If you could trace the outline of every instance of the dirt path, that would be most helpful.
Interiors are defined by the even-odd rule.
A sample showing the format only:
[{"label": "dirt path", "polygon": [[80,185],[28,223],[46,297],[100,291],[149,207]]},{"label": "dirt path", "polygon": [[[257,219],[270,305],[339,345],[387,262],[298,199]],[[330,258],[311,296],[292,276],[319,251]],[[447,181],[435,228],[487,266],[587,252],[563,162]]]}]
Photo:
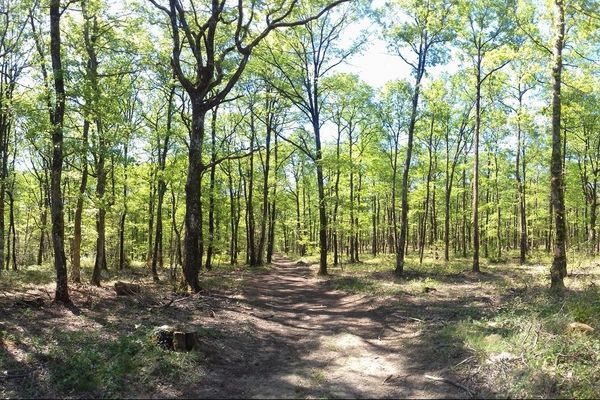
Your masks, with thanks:
[{"label": "dirt path", "polygon": [[434,375],[457,381],[451,374],[451,367],[465,357],[465,351],[446,341],[440,331],[440,320],[447,317],[446,300],[434,299],[426,303],[412,298],[379,301],[367,296],[350,295],[330,289],[327,281],[314,278],[310,269],[280,257],[269,272],[248,277],[238,302],[220,310],[215,327],[224,334],[217,341],[221,347],[214,354],[205,379],[196,386],[190,387],[187,395],[197,397],[292,398],[344,398],[353,397],[370,398],[395,397],[428,398],[468,397],[466,392],[446,382],[435,382],[424,375]]}]

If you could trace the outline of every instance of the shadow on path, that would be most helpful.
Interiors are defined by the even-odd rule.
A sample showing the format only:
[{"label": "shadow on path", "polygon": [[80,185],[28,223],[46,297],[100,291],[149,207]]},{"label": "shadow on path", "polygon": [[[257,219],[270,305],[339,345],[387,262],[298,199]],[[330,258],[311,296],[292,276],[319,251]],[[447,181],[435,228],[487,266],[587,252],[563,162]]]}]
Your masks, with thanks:
[{"label": "shadow on path", "polygon": [[474,314],[473,305],[484,300],[475,296],[460,296],[455,299],[394,298],[383,301],[367,296],[350,295],[331,289],[327,280],[314,278],[309,267],[278,257],[269,272],[249,276],[246,280],[241,301],[221,312],[219,318],[230,321],[222,339],[222,354],[215,355],[210,371],[200,385],[191,389],[190,396],[227,398],[232,397],[341,397],[382,398],[396,397],[429,398],[468,397],[465,391],[450,384],[430,380],[424,375],[439,375],[451,379],[449,368],[469,355],[466,349],[444,337],[442,327],[448,318],[462,318],[465,312]]}]

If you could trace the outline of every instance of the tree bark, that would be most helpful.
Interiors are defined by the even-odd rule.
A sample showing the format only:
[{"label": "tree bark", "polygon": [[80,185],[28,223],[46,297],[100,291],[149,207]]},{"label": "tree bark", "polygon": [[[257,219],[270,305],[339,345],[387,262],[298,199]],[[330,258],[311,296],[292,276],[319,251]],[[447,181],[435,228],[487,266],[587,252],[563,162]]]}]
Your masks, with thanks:
[{"label": "tree bark", "polygon": [[215,221],[215,184],[216,162],[217,151],[216,146],[216,131],[217,109],[215,108],[212,113],[211,126],[211,160],[209,188],[209,200],[208,231],[208,244],[205,265],[206,270],[212,270],[212,259],[214,251]]},{"label": "tree bark", "polygon": [[479,247],[480,243],[479,236],[479,169],[479,145],[481,121],[481,64],[482,60],[480,47],[478,49],[478,53],[476,69],[476,88],[475,111],[474,153],[473,174],[473,180],[472,184],[473,188],[472,205],[472,223],[473,233],[472,237],[473,241],[473,259],[472,270],[475,272],[480,272],[479,257]]},{"label": "tree bark", "polygon": [[50,40],[52,67],[54,79],[55,102],[54,107],[51,111],[52,129],[52,143],[53,147],[52,156],[51,191],[51,202],[52,234],[54,253],[54,264],[56,272],[56,282],[55,301],[68,305],[72,304],[68,292],[68,282],[66,260],[64,248],[64,222],[63,201],[61,189],[61,184],[63,157],[63,125],[65,109],[65,94],[64,79],[61,58],[60,20],[61,14],[60,0],[50,0]]},{"label": "tree bark", "polygon": [[564,278],[567,273],[566,242],[566,230],[564,196],[563,169],[563,160],[561,152],[561,94],[562,54],[564,43],[565,21],[563,0],[554,0],[554,22],[555,36],[553,49],[552,70],[553,85],[552,110],[552,145],[551,168],[551,194],[555,223],[555,232],[554,255],[551,270],[551,289],[564,290]]},{"label": "tree bark", "polygon": [[192,128],[190,134],[188,157],[189,162],[186,185],[185,189],[186,193],[185,233],[184,246],[185,250],[184,269],[184,276],[187,283],[194,292],[199,292],[201,289],[198,277],[201,265],[200,261],[202,255],[200,251],[201,223],[200,207],[202,164],[201,165],[202,148],[202,144],[204,137],[204,122],[206,112],[200,103],[200,99],[192,98]]},{"label": "tree bark", "polygon": [[81,167],[81,178],[75,212],[74,221],[74,232],[72,246],[72,263],[71,280],[77,283],[81,283],[81,251],[82,229],[82,217],[84,202],[84,197],[87,186],[88,174],[87,152],[89,131],[89,122],[87,118],[84,118],[82,141],[82,146],[83,150],[80,157]]}]

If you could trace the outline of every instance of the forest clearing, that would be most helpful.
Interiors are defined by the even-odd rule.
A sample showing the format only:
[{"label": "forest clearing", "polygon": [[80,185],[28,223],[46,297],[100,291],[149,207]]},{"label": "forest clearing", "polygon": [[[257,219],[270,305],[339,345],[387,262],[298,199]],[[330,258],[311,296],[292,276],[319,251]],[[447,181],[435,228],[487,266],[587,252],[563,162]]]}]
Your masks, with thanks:
[{"label": "forest clearing", "polygon": [[591,0],[0,0],[0,398],[477,398],[481,397],[600,398],[600,220],[598,216],[600,165],[600,2]]}]

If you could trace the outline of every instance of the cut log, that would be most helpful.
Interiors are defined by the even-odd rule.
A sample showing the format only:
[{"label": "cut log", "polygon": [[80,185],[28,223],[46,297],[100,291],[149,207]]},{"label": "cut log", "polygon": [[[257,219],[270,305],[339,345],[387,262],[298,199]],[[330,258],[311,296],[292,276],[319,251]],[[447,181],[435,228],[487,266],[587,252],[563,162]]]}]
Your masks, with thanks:
[{"label": "cut log", "polygon": [[40,297],[35,297],[37,298],[29,299],[22,299],[18,300],[13,304],[16,306],[34,308],[42,308],[45,304],[45,303],[44,299]]},{"label": "cut log", "polygon": [[141,292],[141,286],[138,284],[128,283],[119,281],[114,284],[114,289],[117,295],[122,296],[132,295],[137,294]]},{"label": "cut log", "polygon": [[173,333],[173,350],[181,352],[186,351],[186,333],[184,332],[177,331]]},{"label": "cut log", "polygon": [[196,332],[185,331],[179,327],[176,328],[168,325],[164,325],[153,329],[151,336],[151,341],[155,344],[166,350],[172,350],[180,352],[191,351],[197,346],[197,337]]},{"label": "cut log", "polygon": [[186,350],[189,351],[193,350],[196,346],[196,333],[194,332],[186,332],[185,335],[185,340]]}]

